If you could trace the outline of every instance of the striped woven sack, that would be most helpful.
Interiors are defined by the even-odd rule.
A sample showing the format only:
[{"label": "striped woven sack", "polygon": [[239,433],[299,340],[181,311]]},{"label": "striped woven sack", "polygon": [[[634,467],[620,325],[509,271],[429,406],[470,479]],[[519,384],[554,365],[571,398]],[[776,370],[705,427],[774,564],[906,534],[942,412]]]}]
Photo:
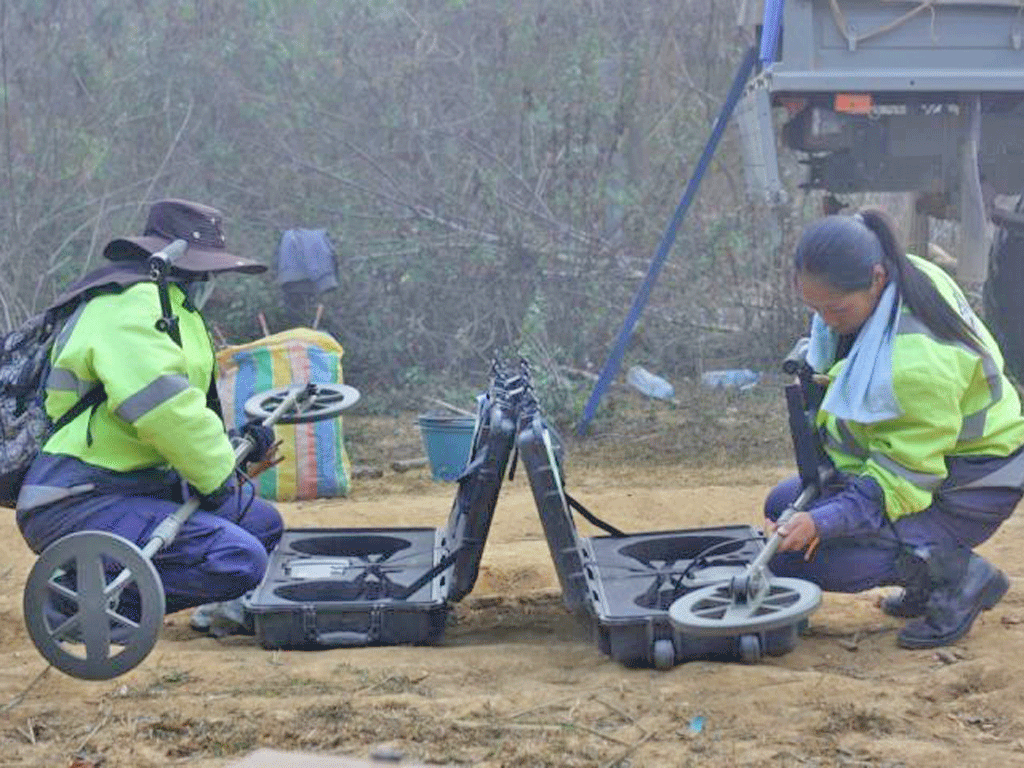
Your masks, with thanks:
[{"label": "striped woven sack", "polygon": [[[227,426],[232,428],[247,421],[243,406],[253,395],[299,383],[343,383],[342,358],[344,349],[331,335],[306,328],[294,328],[247,344],[223,348],[217,355],[219,369],[218,390]],[[274,428],[277,439],[283,441],[277,455],[285,459],[255,478],[257,493],[263,498],[280,501],[346,496],[350,486],[350,462],[345,448],[342,422],[340,418],[294,425],[277,424]]]}]

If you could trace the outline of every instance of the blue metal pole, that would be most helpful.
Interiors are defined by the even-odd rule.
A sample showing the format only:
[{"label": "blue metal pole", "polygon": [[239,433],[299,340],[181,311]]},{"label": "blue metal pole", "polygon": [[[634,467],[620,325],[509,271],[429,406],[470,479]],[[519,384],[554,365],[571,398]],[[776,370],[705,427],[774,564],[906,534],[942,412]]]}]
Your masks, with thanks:
[{"label": "blue metal pole", "polygon": [[691,177],[642,283],[585,407],[582,418],[576,429],[578,435],[585,435],[602,397],[621,365],[627,343],[648,300],[676,236],[678,230],[705,174],[730,117],[740,97],[758,58],[758,50],[752,47],[746,53],[737,72],[694,172]]},{"label": "blue metal pole", "polygon": [[784,0],[765,0],[761,37],[760,60],[763,68],[768,68],[774,63],[778,42],[784,5]]}]

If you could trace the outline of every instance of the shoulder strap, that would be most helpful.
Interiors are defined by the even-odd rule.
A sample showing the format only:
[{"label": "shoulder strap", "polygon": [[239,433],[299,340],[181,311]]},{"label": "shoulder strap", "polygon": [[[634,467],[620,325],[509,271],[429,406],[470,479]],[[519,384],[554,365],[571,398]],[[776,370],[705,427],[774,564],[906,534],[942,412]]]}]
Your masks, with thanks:
[{"label": "shoulder strap", "polygon": [[215,363],[211,375],[211,379],[207,393],[207,407],[212,410],[223,420],[224,416],[222,406],[217,388],[217,367]]},{"label": "shoulder strap", "polygon": [[53,423],[40,442],[40,446],[44,446],[49,439],[83,413],[89,409],[97,406],[105,400],[107,395],[102,384],[97,384],[84,395]]},{"label": "shoulder strap", "polygon": [[162,316],[157,320],[156,325],[157,330],[168,334],[177,346],[181,347],[182,343],[178,318],[173,312],[171,305],[169,296],[168,281],[162,277],[157,281],[157,285],[161,307]]}]

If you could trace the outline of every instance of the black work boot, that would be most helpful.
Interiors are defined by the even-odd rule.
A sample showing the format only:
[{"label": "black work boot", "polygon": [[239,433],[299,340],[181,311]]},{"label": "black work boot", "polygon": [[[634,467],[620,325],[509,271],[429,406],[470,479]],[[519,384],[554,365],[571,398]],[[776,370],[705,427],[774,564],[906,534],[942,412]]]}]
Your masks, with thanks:
[{"label": "black work boot", "polygon": [[932,584],[927,560],[918,553],[901,550],[897,556],[896,569],[903,589],[899,593],[883,598],[879,604],[880,609],[887,615],[898,618],[915,618],[924,614],[932,589]]},{"label": "black work boot", "polygon": [[940,552],[929,560],[933,589],[922,617],[907,624],[897,635],[897,645],[910,649],[922,649],[950,645],[966,635],[980,612],[994,607],[1009,589],[1009,580],[1003,573],[981,557],[966,550]]},{"label": "black work boot", "polygon": [[880,602],[879,606],[883,613],[896,618],[915,618],[923,615],[930,595],[930,591],[921,591],[905,588],[898,593],[884,597]]}]

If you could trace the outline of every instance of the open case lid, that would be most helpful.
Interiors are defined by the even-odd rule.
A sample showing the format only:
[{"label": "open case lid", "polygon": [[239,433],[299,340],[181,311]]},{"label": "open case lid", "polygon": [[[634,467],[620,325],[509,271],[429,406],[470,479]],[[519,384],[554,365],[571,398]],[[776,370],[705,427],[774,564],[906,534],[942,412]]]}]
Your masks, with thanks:
[{"label": "open case lid", "polygon": [[528,390],[525,394],[518,413],[519,421],[517,446],[528,475],[535,502],[541,517],[542,524],[563,593],[563,602],[570,611],[577,611],[590,604],[579,538],[564,487],[564,448],[557,431],[545,421],[535,396]]},{"label": "open case lid", "polygon": [[519,376],[509,376],[500,365],[494,364],[490,388],[479,396],[475,431],[469,461],[460,478],[446,528],[444,557],[453,557],[453,566],[447,590],[448,600],[458,601],[471,591],[477,579],[484,546],[489,531],[501,484],[514,444],[516,403],[519,391]]}]

